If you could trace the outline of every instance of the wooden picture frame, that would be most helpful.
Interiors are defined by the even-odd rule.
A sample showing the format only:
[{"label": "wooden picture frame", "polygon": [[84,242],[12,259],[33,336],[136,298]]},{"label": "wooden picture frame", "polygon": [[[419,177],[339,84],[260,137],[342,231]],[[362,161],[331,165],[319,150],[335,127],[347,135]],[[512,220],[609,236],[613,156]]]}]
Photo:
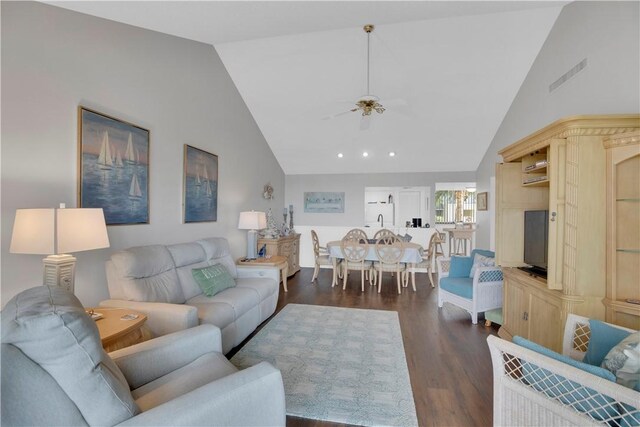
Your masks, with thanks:
[{"label": "wooden picture frame", "polygon": [[133,124],[84,107],[78,106],[78,206],[82,208],[103,208],[106,225],[149,224],[149,199],[150,131]]},{"label": "wooden picture frame", "polygon": [[479,192],[477,195],[476,205],[476,209],[479,211],[487,211],[488,209],[488,192]]},{"label": "wooden picture frame", "polygon": [[183,223],[213,222],[217,221],[218,179],[218,156],[195,147],[185,144],[184,149],[183,188]]}]

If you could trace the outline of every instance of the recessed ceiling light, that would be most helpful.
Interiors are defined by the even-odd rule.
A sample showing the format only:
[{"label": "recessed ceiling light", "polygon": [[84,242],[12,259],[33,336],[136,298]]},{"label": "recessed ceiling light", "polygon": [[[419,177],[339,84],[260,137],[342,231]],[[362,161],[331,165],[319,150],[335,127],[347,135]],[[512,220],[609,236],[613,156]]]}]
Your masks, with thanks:
[{"label": "recessed ceiling light", "polygon": [[390,153],[389,151],[389,156],[392,157],[393,157],[397,154],[395,152],[391,151]]},{"label": "recessed ceiling light", "polygon": [[338,158],[343,158],[343,153],[338,153]]},{"label": "recessed ceiling light", "polygon": [[368,152],[364,151],[366,152],[363,152],[362,156],[366,158],[367,156],[368,158]]}]

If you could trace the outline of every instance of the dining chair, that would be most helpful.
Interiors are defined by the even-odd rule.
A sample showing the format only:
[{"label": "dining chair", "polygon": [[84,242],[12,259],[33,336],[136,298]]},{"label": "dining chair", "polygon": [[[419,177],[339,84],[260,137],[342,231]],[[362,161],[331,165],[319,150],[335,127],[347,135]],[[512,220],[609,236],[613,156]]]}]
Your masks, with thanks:
[{"label": "dining chair", "polygon": [[412,269],[411,276],[413,289],[415,290],[415,269],[426,269],[429,276],[430,283],[433,289],[435,286],[433,279],[433,271],[435,267],[435,259],[444,256],[444,250],[442,244],[444,241],[444,234],[437,231],[430,238],[426,254],[422,254],[422,261],[414,265]]},{"label": "dining chair", "polygon": [[[336,282],[336,272],[333,268],[333,263],[331,258],[326,247],[320,246],[319,239],[317,234],[315,230],[311,230],[311,234],[313,246],[313,250],[315,259],[315,264],[313,276],[311,282],[312,283],[316,280],[319,273],[320,266],[325,265],[332,266],[333,275],[333,279],[332,284]],[[339,267],[340,261],[338,261],[338,269]]]},{"label": "dining chair", "polygon": [[368,238],[366,233],[362,230],[357,228],[353,228],[355,229],[351,229],[344,237],[343,240],[345,239],[357,241],[362,241],[367,242]]},{"label": "dining chair", "polygon": [[385,237],[390,235],[394,235],[395,237],[395,233],[390,230],[386,229],[382,229],[378,231],[377,231],[374,236],[373,239],[377,242],[380,238]]},{"label": "dining chair", "polygon": [[348,277],[348,270],[359,270],[361,273],[361,289],[364,293],[365,273],[372,269],[372,262],[365,259],[369,251],[369,245],[366,239],[364,241],[356,237],[357,241],[345,235],[341,242],[341,250],[343,254],[343,260],[342,264],[343,268],[343,290],[345,290]]},{"label": "dining chair", "polygon": [[394,235],[389,235],[378,239],[375,245],[375,250],[378,260],[374,265],[374,269],[377,270],[378,276],[376,280],[379,294],[381,292],[383,277],[383,272],[390,272],[396,274],[398,292],[400,295],[402,284],[400,283],[405,281],[404,276],[406,269],[406,264],[401,262],[405,251],[404,242]]}]

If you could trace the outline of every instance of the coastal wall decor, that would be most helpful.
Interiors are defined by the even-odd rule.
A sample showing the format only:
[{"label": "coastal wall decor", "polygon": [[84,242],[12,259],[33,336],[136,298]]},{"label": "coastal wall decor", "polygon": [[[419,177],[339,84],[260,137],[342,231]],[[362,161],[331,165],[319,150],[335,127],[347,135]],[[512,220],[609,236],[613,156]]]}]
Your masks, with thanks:
[{"label": "coastal wall decor", "polygon": [[484,211],[488,210],[488,193],[486,192],[479,192],[481,193],[477,193],[477,199],[476,201],[477,205],[476,207],[478,211]]},{"label": "coastal wall decor", "polygon": [[304,213],[344,213],[344,208],[345,192],[304,192]]},{"label": "coastal wall decor", "polygon": [[79,154],[78,205],[83,208],[103,208],[106,225],[144,224],[149,223],[149,162],[150,134],[149,130],[80,106],[78,112],[79,129],[78,134]]},{"label": "coastal wall decor", "polygon": [[184,219],[184,223],[205,222],[217,221],[218,170],[218,156],[205,151],[185,144],[184,149],[183,205]]}]

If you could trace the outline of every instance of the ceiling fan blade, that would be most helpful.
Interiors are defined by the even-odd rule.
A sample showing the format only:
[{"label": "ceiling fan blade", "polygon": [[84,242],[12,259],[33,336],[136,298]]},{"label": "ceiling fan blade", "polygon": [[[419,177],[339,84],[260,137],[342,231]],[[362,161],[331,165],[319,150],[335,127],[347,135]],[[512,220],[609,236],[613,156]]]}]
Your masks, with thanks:
[{"label": "ceiling fan blade", "polygon": [[321,120],[330,120],[335,118],[352,112],[354,110],[350,110],[346,111],[332,115],[326,116],[321,118]]},{"label": "ceiling fan blade", "polygon": [[371,124],[371,119],[369,115],[362,116],[362,117],[360,121],[360,129],[361,131],[369,129]]}]

